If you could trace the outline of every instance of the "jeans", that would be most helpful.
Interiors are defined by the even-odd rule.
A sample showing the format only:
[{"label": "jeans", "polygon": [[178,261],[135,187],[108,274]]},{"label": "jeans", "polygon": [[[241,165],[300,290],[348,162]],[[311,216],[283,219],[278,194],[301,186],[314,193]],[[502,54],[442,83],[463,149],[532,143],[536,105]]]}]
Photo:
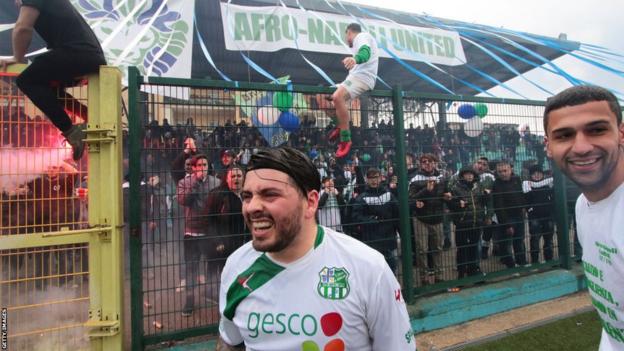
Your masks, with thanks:
[{"label": "jeans", "polygon": [[474,275],[480,272],[478,252],[478,246],[480,242],[481,228],[471,223],[463,223],[460,222],[456,223],[455,236],[457,251],[457,256],[456,258],[458,274],[458,278],[461,278]]},{"label": "jeans", "polygon": [[549,218],[542,218],[538,219],[529,219],[530,245],[531,263],[539,263],[540,242],[540,238],[544,238],[543,250],[545,262],[553,259],[553,244],[554,226],[553,221]]},{"label": "jeans", "polygon": [[[195,288],[200,288],[200,295],[204,294],[205,299],[217,301],[219,295],[220,273],[225,261],[224,258],[218,257],[217,248],[219,244],[218,240],[206,236],[196,237],[186,236],[183,241],[184,245],[184,252],[186,271],[186,293],[185,310],[192,310],[194,305],[195,295]],[[205,283],[198,282],[199,268],[203,265],[206,269]],[[206,257],[201,261],[202,254]]]},{"label": "jeans", "polygon": [[[499,254],[501,257],[501,262],[509,268],[515,267],[515,264],[522,265],[527,265],[526,254],[526,248],[524,243],[525,237],[524,219],[520,218],[516,219],[510,219],[508,223],[502,223],[497,226],[497,232],[496,242],[499,248]],[[513,235],[509,235],[508,228],[513,228]]]}]

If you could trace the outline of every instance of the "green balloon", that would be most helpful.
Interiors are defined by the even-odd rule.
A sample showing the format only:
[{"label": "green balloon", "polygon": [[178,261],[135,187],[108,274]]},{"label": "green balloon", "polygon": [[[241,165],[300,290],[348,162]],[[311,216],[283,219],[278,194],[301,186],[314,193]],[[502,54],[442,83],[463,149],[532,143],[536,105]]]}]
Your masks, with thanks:
[{"label": "green balloon", "polygon": [[475,105],[475,110],[478,117],[482,118],[486,116],[488,112],[488,108],[487,105],[480,103],[479,103]]},{"label": "green balloon", "polygon": [[289,110],[293,105],[293,97],[292,93],[288,92],[280,92],[282,91],[274,93],[273,98],[273,106],[279,110],[283,112]]},{"label": "green balloon", "polygon": [[366,153],[361,156],[362,161],[366,162],[370,161],[371,157],[371,155],[367,153]]}]

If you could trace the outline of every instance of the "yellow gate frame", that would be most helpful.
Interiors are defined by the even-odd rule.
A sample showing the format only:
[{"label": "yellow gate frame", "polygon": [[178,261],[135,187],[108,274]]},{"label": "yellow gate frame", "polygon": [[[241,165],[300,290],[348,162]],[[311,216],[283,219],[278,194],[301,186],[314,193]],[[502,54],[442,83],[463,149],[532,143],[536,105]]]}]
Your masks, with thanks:
[{"label": "yellow gate frame", "polygon": [[[88,75],[88,122],[86,131],[89,156],[88,177],[88,217],[89,229],[41,233],[0,236],[0,248],[5,249],[24,249],[44,246],[88,243],[89,269],[89,319],[83,326],[88,329],[91,350],[99,351],[122,350],[123,344],[123,246],[122,163],[121,92],[121,72],[115,67],[101,66],[98,74]],[[14,73],[22,72],[26,65],[11,65],[8,71]]]}]

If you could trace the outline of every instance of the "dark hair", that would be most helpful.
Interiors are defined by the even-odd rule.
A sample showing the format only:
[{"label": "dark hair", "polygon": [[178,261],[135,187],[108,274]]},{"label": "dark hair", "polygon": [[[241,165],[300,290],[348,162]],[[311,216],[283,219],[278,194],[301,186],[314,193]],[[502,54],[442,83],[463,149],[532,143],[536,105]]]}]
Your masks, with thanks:
[{"label": "dark hair", "polygon": [[238,163],[234,162],[227,167],[227,171],[233,170],[234,169],[238,169],[245,173],[246,171],[244,166]]},{"label": "dark hair", "polygon": [[461,169],[458,174],[459,176],[460,177],[464,177],[462,176],[466,173],[471,173],[476,178],[480,177],[479,176],[476,171],[475,171],[470,167],[465,167]]},{"label": "dark hair", "polygon": [[369,168],[366,173],[366,177],[369,178],[380,175],[381,173],[381,171],[377,168]]},{"label": "dark hair", "polygon": [[501,165],[508,165],[512,168],[513,168],[513,164],[510,160],[504,159],[500,160],[499,159],[496,163],[496,166]]},{"label": "dark hair", "polygon": [[488,158],[484,156],[481,156],[477,159],[479,160],[483,160],[489,163],[489,159]]},{"label": "dark hair", "polygon": [[431,153],[424,153],[419,157],[419,161],[422,161],[424,159],[431,160],[429,161],[437,162],[437,160],[436,156]]},{"label": "dark hair", "polygon": [[355,33],[361,33],[361,26],[357,23],[351,23],[346,27],[346,31],[351,31]]},{"label": "dark hair", "polygon": [[321,183],[323,184],[328,181],[332,180],[332,178],[328,176],[326,176],[322,178]]},{"label": "dark hair", "polygon": [[233,170],[236,169],[240,169],[243,174],[243,178],[244,180],[245,172],[245,168],[241,165],[237,163],[231,163],[226,169],[221,171],[217,176],[217,178],[219,178],[221,182],[220,183],[221,186],[227,186],[227,174]]},{"label": "dark hair", "polygon": [[193,156],[191,163],[192,166],[196,166],[197,161],[201,159],[205,159],[208,160],[208,157],[204,154],[197,154]]},{"label": "dark hair", "polygon": [[548,121],[550,112],[568,106],[575,106],[584,104],[589,102],[600,101],[606,101],[610,109],[614,114],[616,118],[617,125],[622,124],[622,111],[618,101],[614,94],[604,88],[596,86],[574,86],[564,90],[557,94],[547,99],[545,107],[543,120],[544,128],[544,132],[547,134]]},{"label": "dark hair", "polygon": [[313,190],[320,191],[321,186],[320,179],[320,174],[310,159],[302,152],[291,147],[283,146],[280,147],[263,149],[251,156],[247,166],[247,172],[260,169],[273,169],[287,174],[294,182],[297,187],[301,192],[303,196],[307,197],[308,192]]},{"label": "dark hair", "polygon": [[544,172],[541,166],[536,164],[531,166],[528,169],[529,175],[532,175],[537,172],[544,173]]}]

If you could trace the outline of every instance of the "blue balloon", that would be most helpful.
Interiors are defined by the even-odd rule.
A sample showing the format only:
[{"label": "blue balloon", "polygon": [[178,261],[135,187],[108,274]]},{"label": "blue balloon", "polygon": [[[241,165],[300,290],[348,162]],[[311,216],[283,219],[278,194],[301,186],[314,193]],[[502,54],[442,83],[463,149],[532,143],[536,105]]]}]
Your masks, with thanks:
[{"label": "blue balloon", "polygon": [[267,92],[264,96],[258,99],[257,98],[256,105],[257,107],[268,106],[272,106],[273,104],[273,93],[271,92]]},{"label": "blue balloon", "polygon": [[474,106],[470,104],[464,104],[458,107],[458,114],[461,118],[465,119],[469,119],[473,118],[476,114],[477,112]]},{"label": "blue balloon", "polygon": [[287,111],[285,111],[281,113],[279,117],[278,122],[281,127],[288,132],[294,132],[298,130],[300,126],[300,121],[298,117],[291,112]]},{"label": "blue balloon", "polygon": [[270,146],[276,146],[280,145],[283,138],[276,138],[276,134],[278,137],[280,133],[283,132],[279,127],[273,126],[268,127],[259,122],[256,115],[252,115],[252,125],[255,126]]}]

